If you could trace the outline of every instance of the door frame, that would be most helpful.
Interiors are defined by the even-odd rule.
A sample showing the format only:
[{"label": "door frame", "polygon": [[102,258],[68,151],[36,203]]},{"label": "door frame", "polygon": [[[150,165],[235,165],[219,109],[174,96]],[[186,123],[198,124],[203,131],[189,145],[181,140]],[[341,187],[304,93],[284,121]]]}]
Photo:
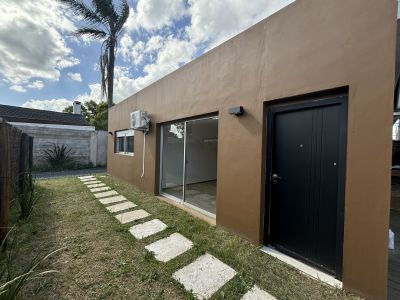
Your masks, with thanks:
[{"label": "door frame", "polygon": [[[158,191],[159,195],[166,197],[180,204],[184,205],[201,213],[211,218],[216,219],[216,215],[196,206],[189,203],[185,201],[186,181],[186,146],[187,138],[186,136],[187,122],[194,121],[198,121],[202,120],[213,119],[217,120],[219,126],[219,115],[214,113],[210,114],[197,117],[185,118],[185,119],[169,121],[164,123],[160,123],[160,143],[159,150],[160,148],[159,157],[159,170]],[[163,170],[163,142],[164,137],[163,130],[163,126],[169,125],[175,123],[184,123],[184,136],[183,162],[182,189],[182,199],[164,192],[162,188]],[[216,196],[216,202],[217,200],[217,194]]]},{"label": "door frame", "polygon": [[338,203],[336,215],[337,217],[336,236],[335,263],[335,268],[334,273],[308,260],[301,256],[276,246],[272,246],[283,253],[293,257],[296,259],[319,269],[334,276],[340,280],[342,279],[343,263],[344,220],[346,171],[347,137],[348,115],[348,92],[344,93],[338,93],[327,96],[307,97],[296,97],[297,101],[281,101],[278,103],[274,102],[266,105],[265,120],[266,146],[265,167],[264,172],[265,176],[264,187],[264,215],[263,219],[264,225],[263,244],[267,246],[271,246],[269,235],[270,231],[271,185],[273,153],[274,129],[275,114],[283,112],[303,110],[313,108],[322,107],[340,104],[341,110],[340,116],[339,141],[339,154],[338,181]]}]

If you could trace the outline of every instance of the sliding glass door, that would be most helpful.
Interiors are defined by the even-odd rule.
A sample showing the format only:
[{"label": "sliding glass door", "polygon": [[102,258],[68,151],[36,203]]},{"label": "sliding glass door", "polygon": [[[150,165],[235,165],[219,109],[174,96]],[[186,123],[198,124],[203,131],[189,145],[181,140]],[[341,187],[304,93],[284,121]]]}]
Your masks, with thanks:
[{"label": "sliding glass door", "polygon": [[161,193],[164,193],[179,199],[179,200],[183,200],[183,189],[184,185],[183,181],[184,175],[184,161],[182,158],[184,157],[185,135],[185,122],[180,123],[175,123],[162,126],[162,155],[161,164],[162,162],[161,171]]},{"label": "sliding glass door", "polygon": [[216,215],[216,192],[217,168],[218,117],[215,117],[192,120],[178,123],[167,124],[162,126],[161,149],[161,169],[160,188],[161,194],[174,199],[182,201],[186,204],[209,214]]}]

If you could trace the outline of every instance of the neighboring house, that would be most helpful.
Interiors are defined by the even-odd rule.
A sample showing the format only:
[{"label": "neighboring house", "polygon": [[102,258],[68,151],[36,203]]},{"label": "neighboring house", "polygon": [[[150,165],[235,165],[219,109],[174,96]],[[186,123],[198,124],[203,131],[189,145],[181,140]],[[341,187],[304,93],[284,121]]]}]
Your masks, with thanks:
[{"label": "neighboring house", "polygon": [[[388,263],[388,229],[390,198],[391,135],[395,65],[396,0],[351,0],[321,1],[297,0],[280,11],[109,109],[108,172],[180,206],[248,239],[269,253],[328,283],[343,287],[369,299],[386,299]],[[151,118],[150,130],[147,135],[131,129],[131,112],[145,110]]]},{"label": "neighboring house", "polygon": [[96,131],[81,115],[81,105],[77,100],[74,104],[74,114],[19,107],[4,105],[0,105],[0,117],[34,138],[33,143],[33,164],[37,166],[44,163],[43,156],[43,150],[51,148],[54,143],[60,145],[64,144],[72,149],[71,155],[76,162],[84,164],[91,162],[94,166],[99,165],[106,165],[106,154],[107,132],[103,131]]}]

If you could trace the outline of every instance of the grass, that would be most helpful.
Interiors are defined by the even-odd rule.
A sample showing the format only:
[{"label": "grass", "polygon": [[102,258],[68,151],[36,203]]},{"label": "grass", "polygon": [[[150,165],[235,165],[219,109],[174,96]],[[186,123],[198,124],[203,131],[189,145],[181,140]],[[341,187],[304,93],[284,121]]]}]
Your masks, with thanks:
[{"label": "grass", "polygon": [[[212,299],[239,299],[255,283],[279,299],[357,299],[353,296],[339,289],[334,289],[301,274],[296,270],[263,253],[254,245],[241,238],[209,224],[126,183],[108,176],[96,176],[101,180],[153,215],[135,223],[141,223],[157,217],[169,226],[165,231],[140,241],[133,238],[127,230],[132,224],[122,225],[97,201],[86,187],[75,177],[38,181],[38,189],[42,194],[29,221],[18,221],[20,261],[17,262],[22,270],[25,263],[40,253],[46,254],[62,247],[66,248],[50,258],[51,269],[59,270],[61,275],[51,276],[44,280],[31,282],[25,290],[22,298],[27,299],[194,299],[193,295],[171,278],[174,272],[207,252],[215,256],[235,269],[239,273],[214,295]],[[166,263],[157,262],[152,255],[144,250],[145,245],[175,232],[179,232],[194,242],[194,247],[184,254]]]}]

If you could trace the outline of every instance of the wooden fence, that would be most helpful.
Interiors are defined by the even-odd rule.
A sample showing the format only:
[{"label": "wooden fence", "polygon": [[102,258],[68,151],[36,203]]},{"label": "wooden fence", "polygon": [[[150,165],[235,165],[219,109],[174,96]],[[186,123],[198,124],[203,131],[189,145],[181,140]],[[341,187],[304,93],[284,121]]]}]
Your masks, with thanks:
[{"label": "wooden fence", "polygon": [[24,188],[24,176],[25,172],[30,171],[32,166],[33,138],[7,123],[0,118],[0,243],[4,238],[8,231],[8,214],[10,202],[15,196],[20,191]]}]

